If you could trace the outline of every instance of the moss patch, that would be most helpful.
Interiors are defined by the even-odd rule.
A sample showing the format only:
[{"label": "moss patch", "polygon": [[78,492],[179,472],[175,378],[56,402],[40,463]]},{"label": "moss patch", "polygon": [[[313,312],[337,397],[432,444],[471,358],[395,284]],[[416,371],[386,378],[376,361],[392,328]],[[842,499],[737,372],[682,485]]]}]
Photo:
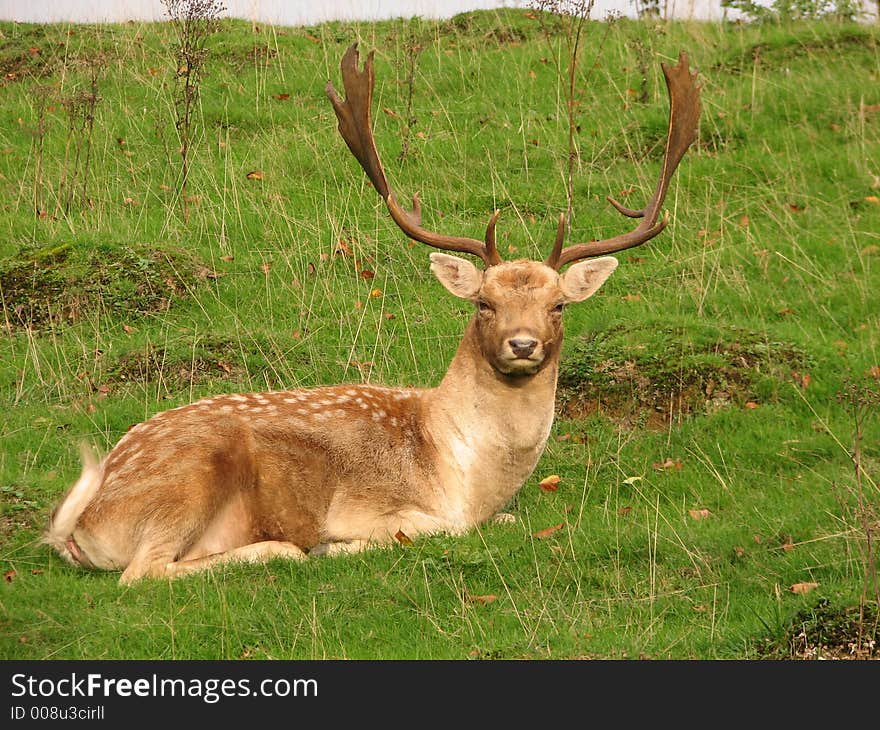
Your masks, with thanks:
[{"label": "moss patch", "polygon": [[188,352],[151,344],[124,354],[117,361],[108,371],[108,382],[133,382],[142,383],[162,381],[172,390],[200,382],[237,379],[246,372],[240,361],[238,344],[226,338],[213,338],[194,344]]},{"label": "moss patch", "polygon": [[686,327],[650,324],[620,325],[576,339],[568,349],[561,364],[557,408],[561,417],[574,420],[602,412],[626,427],[641,423],[649,427],[662,428],[672,420],[694,413],[710,413],[726,406],[776,400],[781,385],[800,378],[809,365],[807,356],[793,344],[769,341],[762,334],[736,327],[724,328],[690,324]]},{"label": "moss patch", "polygon": [[880,613],[876,604],[867,602],[863,610],[856,605],[844,606],[834,605],[825,598],[816,605],[800,611],[792,621],[782,637],[768,640],[761,643],[759,650],[761,659],[789,659],[814,660],[821,659],[845,659],[880,660],[880,646],[877,641],[880,636]]},{"label": "moss patch", "polygon": [[133,316],[168,310],[174,300],[184,297],[203,277],[204,268],[190,254],[165,247],[143,244],[116,246],[100,244],[92,245],[79,243],[23,250],[18,256],[0,262],[0,301],[7,327],[26,327],[38,330],[61,327],[78,321],[92,312],[103,309],[125,316]]}]

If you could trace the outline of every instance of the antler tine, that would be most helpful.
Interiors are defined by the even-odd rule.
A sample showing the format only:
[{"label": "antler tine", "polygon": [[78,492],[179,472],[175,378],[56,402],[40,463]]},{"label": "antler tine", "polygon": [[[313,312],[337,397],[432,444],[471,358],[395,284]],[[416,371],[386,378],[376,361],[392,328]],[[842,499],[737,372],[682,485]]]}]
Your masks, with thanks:
[{"label": "antler tine", "polygon": [[356,43],[351,45],[343,56],[340,66],[346,98],[341,100],[330,81],[326,86],[326,92],[332,104],[339,122],[338,129],[350,150],[370,179],[374,187],[384,200],[395,223],[411,238],[439,249],[467,253],[480,257],[487,267],[498,264],[502,261],[495,245],[494,229],[499,214],[496,210],[487,228],[485,241],[464,237],[448,236],[425,230],[421,226],[421,209],[417,193],[413,198],[413,211],[407,211],[399,205],[387,181],[374,141],[371,120],[372,95],[374,84],[373,51],[368,54],[363,71],[359,71],[359,55]]},{"label": "antler tine", "polygon": [[571,245],[563,249],[557,245],[545,263],[557,270],[569,263],[585,258],[613,253],[643,244],[660,233],[668,223],[668,215],[658,220],[663,202],[672,176],[685,153],[696,137],[697,125],[700,113],[700,94],[701,86],[695,83],[697,73],[689,71],[687,54],[682,50],[677,66],[662,65],[670,100],[670,110],[665,154],[656,189],[644,208],[638,210],[628,209],[609,196],[608,201],[622,214],[629,217],[643,219],[634,230],[609,239]]}]

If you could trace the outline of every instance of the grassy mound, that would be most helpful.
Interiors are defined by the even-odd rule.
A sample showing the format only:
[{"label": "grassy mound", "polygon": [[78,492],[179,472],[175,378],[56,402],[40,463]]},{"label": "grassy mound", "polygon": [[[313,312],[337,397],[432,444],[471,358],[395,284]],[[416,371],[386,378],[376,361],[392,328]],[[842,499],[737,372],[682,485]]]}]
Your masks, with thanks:
[{"label": "grassy mound", "polygon": [[107,245],[78,242],[56,246],[27,249],[14,258],[0,260],[0,299],[7,324],[13,327],[27,327],[33,329],[58,328],[94,315],[130,317],[166,312],[174,301],[189,295],[205,269],[192,255],[166,246],[151,246],[143,244]]}]

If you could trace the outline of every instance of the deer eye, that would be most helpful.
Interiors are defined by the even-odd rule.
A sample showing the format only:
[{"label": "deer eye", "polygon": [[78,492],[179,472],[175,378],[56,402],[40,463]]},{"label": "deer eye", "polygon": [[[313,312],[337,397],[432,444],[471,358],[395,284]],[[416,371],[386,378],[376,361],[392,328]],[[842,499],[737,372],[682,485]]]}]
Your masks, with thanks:
[{"label": "deer eye", "polygon": [[563,311],[564,307],[564,303],[558,303],[551,311],[555,314],[561,314]]},{"label": "deer eye", "polygon": [[484,300],[478,300],[477,305],[478,309],[480,313],[489,313],[494,311],[493,307],[489,303]]}]

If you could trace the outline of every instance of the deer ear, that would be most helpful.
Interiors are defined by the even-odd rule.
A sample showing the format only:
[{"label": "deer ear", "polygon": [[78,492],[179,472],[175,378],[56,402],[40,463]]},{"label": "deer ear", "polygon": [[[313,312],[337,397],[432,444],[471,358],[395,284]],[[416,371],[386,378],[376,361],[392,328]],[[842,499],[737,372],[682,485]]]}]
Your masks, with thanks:
[{"label": "deer ear", "polygon": [[443,286],[454,295],[461,298],[472,300],[476,298],[479,293],[482,282],[482,272],[470,262],[462,258],[440,253],[431,253],[430,257],[431,261],[431,270]]},{"label": "deer ear", "polygon": [[576,263],[569,267],[561,277],[560,283],[562,291],[568,302],[578,302],[583,301],[593,295],[601,286],[616,268],[619,262],[613,257],[603,257]]}]

